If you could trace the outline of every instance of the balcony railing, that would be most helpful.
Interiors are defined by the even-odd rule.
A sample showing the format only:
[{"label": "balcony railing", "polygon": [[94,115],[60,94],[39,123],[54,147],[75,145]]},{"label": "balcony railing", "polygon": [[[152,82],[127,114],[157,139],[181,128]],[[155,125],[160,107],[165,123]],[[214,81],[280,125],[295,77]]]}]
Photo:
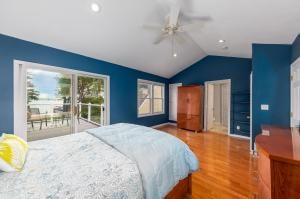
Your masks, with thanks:
[{"label": "balcony railing", "polygon": [[[104,119],[103,115],[104,111],[104,105],[95,104],[87,103],[78,103],[78,110],[79,118],[83,119],[89,122],[99,125],[104,125]],[[86,109],[84,108],[87,108],[87,112],[85,111]],[[99,114],[96,113],[100,112],[99,113]],[[95,113],[97,114],[92,114]],[[94,107],[94,111],[93,109]]]},{"label": "balcony railing", "polygon": [[[30,120],[30,116],[32,118],[43,117],[43,119],[50,120],[51,122],[55,122],[59,116],[60,117],[71,118],[71,104],[69,103],[42,103],[38,104],[32,103],[28,105],[28,120]],[[77,104],[78,112],[77,110],[78,115],[78,119],[81,119],[96,125],[104,125],[104,105],[87,103],[79,103]]]}]

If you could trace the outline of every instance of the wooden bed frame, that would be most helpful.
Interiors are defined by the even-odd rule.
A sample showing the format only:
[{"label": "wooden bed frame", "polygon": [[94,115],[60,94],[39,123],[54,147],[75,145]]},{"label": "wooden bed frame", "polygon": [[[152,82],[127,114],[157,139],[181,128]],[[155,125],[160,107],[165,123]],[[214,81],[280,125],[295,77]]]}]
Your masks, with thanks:
[{"label": "wooden bed frame", "polygon": [[179,182],[165,198],[166,199],[178,199],[189,198],[191,196],[192,190],[192,176],[190,173],[186,178],[180,181]]}]

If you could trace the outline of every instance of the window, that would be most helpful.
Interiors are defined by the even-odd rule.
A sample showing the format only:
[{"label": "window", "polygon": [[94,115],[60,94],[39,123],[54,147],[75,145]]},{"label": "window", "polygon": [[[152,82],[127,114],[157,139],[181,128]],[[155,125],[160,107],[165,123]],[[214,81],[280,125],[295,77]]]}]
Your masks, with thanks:
[{"label": "window", "polygon": [[138,80],[138,116],[140,117],[154,115],[159,114],[163,114],[164,112],[164,93],[165,85],[161,83],[159,83],[143,80]]}]

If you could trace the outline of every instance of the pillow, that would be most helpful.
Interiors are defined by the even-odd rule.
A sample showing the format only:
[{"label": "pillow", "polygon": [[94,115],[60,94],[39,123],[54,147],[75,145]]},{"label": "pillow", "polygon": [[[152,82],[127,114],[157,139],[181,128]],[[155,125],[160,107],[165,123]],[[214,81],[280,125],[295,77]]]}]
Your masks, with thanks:
[{"label": "pillow", "polygon": [[0,170],[7,172],[11,172],[23,170],[22,169],[25,162],[28,149],[28,145],[24,140],[19,137],[15,135],[5,134],[4,133],[0,139]]}]

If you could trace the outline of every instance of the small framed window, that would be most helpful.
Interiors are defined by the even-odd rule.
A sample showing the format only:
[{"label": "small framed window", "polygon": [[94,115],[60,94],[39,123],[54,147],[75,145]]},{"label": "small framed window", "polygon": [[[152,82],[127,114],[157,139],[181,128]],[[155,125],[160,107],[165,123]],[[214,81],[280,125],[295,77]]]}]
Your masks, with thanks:
[{"label": "small framed window", "polygon": [[139,79],[138,82],[138,110],[138,117],[150,116],[153,115],[164,114],[165,94],[164,95],[165,89],[165,85],[161,83],[144,80]]}]

